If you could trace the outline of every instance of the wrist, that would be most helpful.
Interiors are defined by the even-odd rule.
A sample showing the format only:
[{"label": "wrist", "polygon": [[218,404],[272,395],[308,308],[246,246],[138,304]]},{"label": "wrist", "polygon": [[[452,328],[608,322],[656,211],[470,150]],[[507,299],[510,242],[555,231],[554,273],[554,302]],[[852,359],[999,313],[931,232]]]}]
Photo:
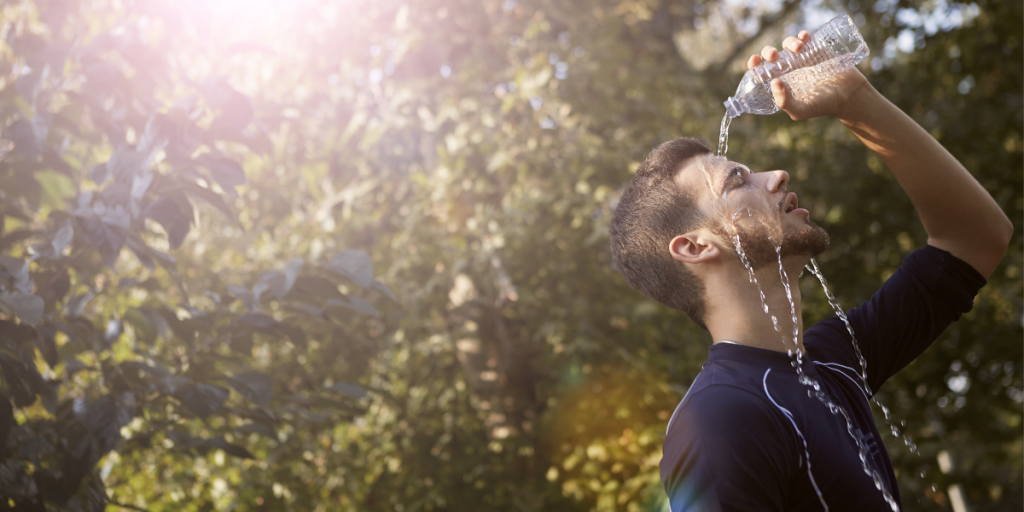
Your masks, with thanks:
[{"label": "wrist", "polygon": [[847,99],[835,114],[835,117],[846,126],[852,127],[858,124],[867,118],[873,111],[879,101],[884,101],[884,97],[865,79],[861,86],[856,89]]}]

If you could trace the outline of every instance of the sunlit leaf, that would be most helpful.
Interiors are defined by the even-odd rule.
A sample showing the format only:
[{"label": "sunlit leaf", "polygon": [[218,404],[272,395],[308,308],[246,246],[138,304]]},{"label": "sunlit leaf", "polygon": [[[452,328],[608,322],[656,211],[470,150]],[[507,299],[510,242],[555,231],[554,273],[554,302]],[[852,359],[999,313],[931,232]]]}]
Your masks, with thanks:
[{"label": "sunlit leaf", "polygon": [[183,190],[190,196],[201,200],[215,207],[226,215],[231,221],[236,221],[236,216],[233,210],[224,200],[221,196],[212,190],[200,186],[191,182],[184,182],[182,185]]},{"label": "sunlit leaf", "polygon": [[74,234],[73,222],[69,219],[62,224],[51,240],[51,242],[54,252],[58,255],[62,254],[73,238]]},{"label": "sunlit leaf", "polygon": [[71,297],[66,303],[64,308],[67,315],[72,316],[79,316],[82,312],[85,306],[95,295],[95,293],[89,290],[88,292]]},{"label": "sunlit leaf", "polygon": [[182,211],[181,204],[189,204],[180,193],[172,192],[161,197],[144,209],[143,215],[156,221],[164,228],[168,235],[168,243],[172,249],[178,248],[188,233],[191,226],[192,216],[191,211]]},{"label": "sunlit leaf", "polygon": [[357,284],[365,288],[370,288],[373,284],[374,279],[372,262],[369,256],[365,251],[359,250],[347,250],[338,253],[332,257],[327,267],[351,279]]},{"label": "sunlit leaf", "polygon": [[37,296],[23,293],[10,293],[8,294],[0,294],[0,302],[16,314],[21,321],[33,325],[37,324],[41,320],[44,309],[44,303],[43,299]]},{"label": "sunlit leaf", "polygon": [[195,159],[197,162],[208,170],[215,181],[227,192],[234,195],[235,194],[234,187],[247,183],[244,171],[240,163],[228,156],[218,152],[212,152],[201,155]]}]

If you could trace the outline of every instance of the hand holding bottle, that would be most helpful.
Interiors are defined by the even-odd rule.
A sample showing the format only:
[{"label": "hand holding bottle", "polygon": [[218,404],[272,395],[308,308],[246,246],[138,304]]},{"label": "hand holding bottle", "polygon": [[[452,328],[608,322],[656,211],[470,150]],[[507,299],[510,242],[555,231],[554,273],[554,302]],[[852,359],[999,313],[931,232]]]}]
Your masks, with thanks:
[{"label": "hand holding bottle", "polygon": [[[775,78],[779,72],[775,65],[783,55],[773,46],[765,46],[759,55],[752,55],[747,62],[747,68],[752,69],[765,62],[766,68],[773,78],[771,82],[771,92],[779,109],[784,111],[794,120],[800,120],[827,115],[841,117],[849,99],[867,84],[867,80],[858,69],[854,67],[820,81],[796,95],[788,84],[782,80]],[[805,29],[796,36],[787,37],[783,42],[783,49],[794,55],[798,55],[812,36]]]}]

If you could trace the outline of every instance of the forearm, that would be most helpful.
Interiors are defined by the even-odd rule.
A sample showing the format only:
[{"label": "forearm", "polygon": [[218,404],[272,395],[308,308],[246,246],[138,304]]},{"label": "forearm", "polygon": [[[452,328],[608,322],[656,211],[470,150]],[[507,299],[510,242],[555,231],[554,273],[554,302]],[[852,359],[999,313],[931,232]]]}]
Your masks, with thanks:
[{"label": "forearm", "polygon": [[869,84],[864,84],[847,102],[837,117],[888,166],[913,204],[929,237],[929,243],[952,253],[970,264],[987,277],[995,267],[1005,251],[1012,234],[1012,224],[995,201],[968,171],[940,144],[908,116],[885,98]]}]

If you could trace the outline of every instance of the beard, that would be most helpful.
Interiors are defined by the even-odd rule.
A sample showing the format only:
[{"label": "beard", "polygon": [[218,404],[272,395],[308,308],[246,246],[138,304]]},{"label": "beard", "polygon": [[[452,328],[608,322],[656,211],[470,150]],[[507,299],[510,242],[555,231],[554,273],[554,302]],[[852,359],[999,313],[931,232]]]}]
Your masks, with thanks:
[{"label": "beard", "polygon": [[[765,225],[759,225],[754,228],[742,228],[736,225],[736,233],[739,237],[741,248],[752,268],[757,270],[771,264],[778,264],[779,255],[776,251],[776,243],[772,238],[770,230]],[[808,219],[808,226],[799,231],[785,233],[782,239],[781,252],[781,257],[798,256],[814,257],[822,253],[830,247],[830,239],[826,231]],[[725,237],[734,244],[735,240],[731,235]]]}]

